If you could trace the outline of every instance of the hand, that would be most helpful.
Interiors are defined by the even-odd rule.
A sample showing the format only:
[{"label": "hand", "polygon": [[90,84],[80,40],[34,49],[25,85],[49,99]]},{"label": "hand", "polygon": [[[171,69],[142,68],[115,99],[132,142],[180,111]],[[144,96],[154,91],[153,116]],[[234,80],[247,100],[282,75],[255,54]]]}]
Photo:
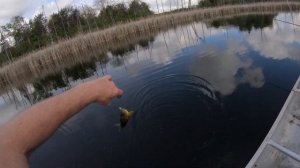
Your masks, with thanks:
[{"label": "hand", "polygon": [[108,75],[99,79],[86,83],[86,88],[87,86],[92,97],[92,101],[96,101],[103,105],[107,105],[111,102],[113,98],[117,97],[119,98],[123,95],[123,91],[116,86],[112,80],[112,77]]}]

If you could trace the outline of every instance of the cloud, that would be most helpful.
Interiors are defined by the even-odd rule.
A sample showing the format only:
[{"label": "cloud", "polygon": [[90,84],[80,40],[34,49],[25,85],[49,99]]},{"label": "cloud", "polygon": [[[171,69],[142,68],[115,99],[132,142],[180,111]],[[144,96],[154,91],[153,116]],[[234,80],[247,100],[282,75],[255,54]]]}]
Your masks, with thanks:
[{"label": "cloud", "polygon": [[22,15],[31,10],[33,5],[37,3],[37,0],[0,0],[0,25],[3,25],[7,23],[11,18],[15,16]]},{"label": "cloud", "polygon": [[[55,1],[53,1],[49,2],[43,5],[43,6],[39,6],[35,12],[34,11],[33,16],[35,16],[41,13],[43,13],[47,16],[49,16],[53,14],[53,13],[57,13],[58,12],[58,8],[61,9],[69,5],[72,5],[76,3],[73,3],[73,0],[57,0],[57,4],[57,6]],[[43,8],[44,7],[44,10]]]}]

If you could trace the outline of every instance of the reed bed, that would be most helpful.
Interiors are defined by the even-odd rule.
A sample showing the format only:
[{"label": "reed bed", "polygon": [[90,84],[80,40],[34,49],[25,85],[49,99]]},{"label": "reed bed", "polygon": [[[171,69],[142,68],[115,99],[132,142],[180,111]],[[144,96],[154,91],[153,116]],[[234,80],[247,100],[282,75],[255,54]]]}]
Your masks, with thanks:
[{"label": "reed bed", "polygon": [[188,24],[193,22],[210,20],[239,15],[258,14],[274,14],[280,12],[300,11],[300,2],[292,2],[288,3],[284,2],[267,2],[265,3],[260,3],[240,5],[231,5],[212,8],[190,10],[177,13],[172,13],[160,15],[155,15],[151,17],[140,20],[118,25],[102,30],[92,32],[85,34],[81,34],[71,39],[61,41],[46,48],[25,55],[13,62],[0,68],[0,92],[9,90],[15,87],[19,87],[25,84],[46,76],[47,75],[59,72],[65,68],[73,65],[93,57],[97,57],[106,53],[111,50],[116,49],[124,45],[133,43],[146,36],[152,36],[161,31],[184,24]]}]

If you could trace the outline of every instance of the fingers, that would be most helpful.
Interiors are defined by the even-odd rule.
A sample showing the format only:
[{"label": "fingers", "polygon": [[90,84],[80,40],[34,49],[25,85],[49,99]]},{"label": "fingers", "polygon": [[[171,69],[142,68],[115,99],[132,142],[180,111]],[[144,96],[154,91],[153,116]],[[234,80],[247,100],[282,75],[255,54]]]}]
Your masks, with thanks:
[{"label": "fingers", "polygon": [[112,99],[113,98],[117,97],[115,98],[121,98],[123,94],[123,90],[119,89],[120,88],[115,87],[113,91],[111,97],[112,95]]},{"label": "fingers", "polygon": [[119,98],[121,98],[123,94],[123,90],[119,89],[117,89],[116,93],[116,97]]},{"label": "fingers", "polygon": [[123,90],[119,89],[112,80],[112,77],[109,75],[107,76],[106,77],[111,80],[114,87],[115,88],[113,92],[113,97],[117,97],[118,98],[122,97],[123,93]]},{"label": "fingers", "polygon": [[[111,93],[109,103],[113,98],[117,97],[118,98],[122,97],[123,93],[123,90],[119,89],[115,84],[112,79],[112,76],[108,75],[105,76],[101,79],[104,79],[110,81],[109,83],[111,84],[109,84],[111,87],[111,91],[110,89]],[[104,104],[108,104],[106,101]]]}]

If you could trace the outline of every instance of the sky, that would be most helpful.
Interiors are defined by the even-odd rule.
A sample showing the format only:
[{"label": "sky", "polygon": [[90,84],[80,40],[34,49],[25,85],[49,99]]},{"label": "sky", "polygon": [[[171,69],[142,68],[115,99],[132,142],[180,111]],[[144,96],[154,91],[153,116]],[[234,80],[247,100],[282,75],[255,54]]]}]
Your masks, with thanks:
[{"label": "sky", "polygon": [[[61,8],[65,7],[69,5],[74,5],[80,8],[83,5],[93,5],[95,0],[56,0],[58,6],[56,6],[55,0],[0,0],[0,26],[5,24],[10,21],[11,18],[15,16],[24,16],[26,21],[32,18],[36,15],[42,12],[43,10],[42,6],[44,6],[44,10],[46,15],[48,16],[58,11],[57,7]],[[167,11],[171,8],[172,9],[176,9],[176,5],[178,2],[181,7],[181,2],[187,6],[188,0],[143,0],[145,2],[149,5],[152,11],[157,12]],[[132,0],[106,0],[112,4],[120,2],[128,3]],[[198,0],[191,0],[192,4],[196,4]],[[157,9],[156,1],[157,1],[159,5],[159,9]]]}]

